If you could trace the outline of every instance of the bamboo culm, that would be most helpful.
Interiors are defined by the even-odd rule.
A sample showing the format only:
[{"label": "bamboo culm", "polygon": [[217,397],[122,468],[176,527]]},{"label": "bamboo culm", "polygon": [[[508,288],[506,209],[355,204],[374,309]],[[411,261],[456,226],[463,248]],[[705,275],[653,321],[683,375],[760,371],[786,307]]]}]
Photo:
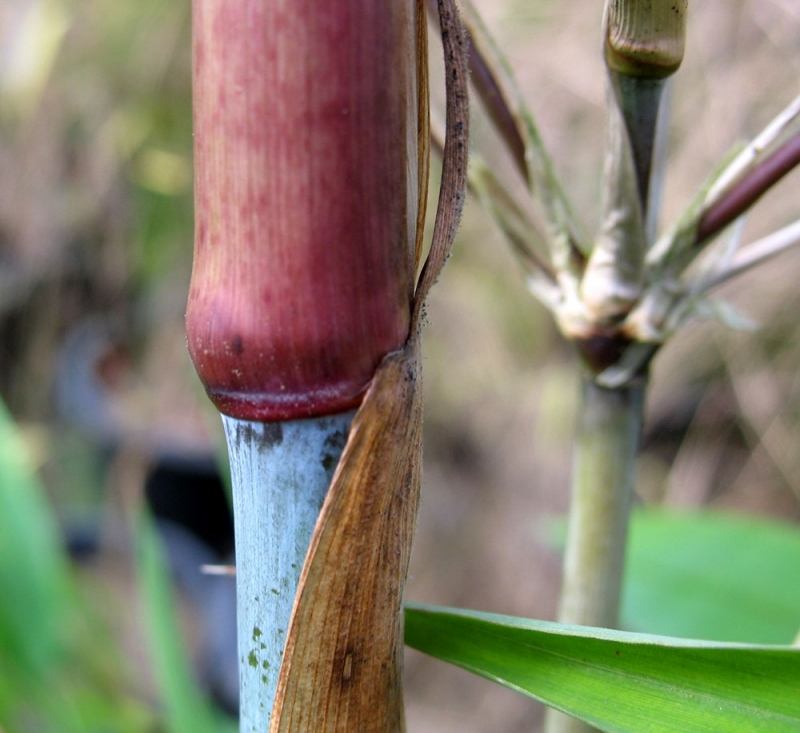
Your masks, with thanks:
[{"label": "bamboo culm", "polygon": [[269,729],[271,712],[296,590],[310,540],[323,502],[346,441],[354,413],[350,411],[339,415],[282,422],[257,422],[222,416],[230,455],[237,566],[237,627],[240,683],[240,731],[260,733]]},{"label": "bamboo culm", "polygon": [[[582,383],[582,398],[573,458],[572,488],[563,584],[558,619],[561,623],[610,628],[617,627],[624,563],[628,521],[634,485],[636,461],[642,428],[645,389],[644,382],[613,390],[600,387],[589,377]],[[546,733],[585,733],[594,729],[581,721],[553,710],[548,710]]]}]

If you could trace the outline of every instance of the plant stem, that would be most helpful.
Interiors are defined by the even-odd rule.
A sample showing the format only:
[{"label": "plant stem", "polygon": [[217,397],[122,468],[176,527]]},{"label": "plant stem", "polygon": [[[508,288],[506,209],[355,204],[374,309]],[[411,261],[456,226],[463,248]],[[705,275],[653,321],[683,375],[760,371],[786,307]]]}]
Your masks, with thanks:
[{"label": "plant stem", "polygon": [[565,565],[565,578],[558,620],[565,623],[613,628],[617,622],[629,508],[633,491],[635,467],[643,415],[644,385],[611,390],[599,387],[590,378],[583,382],[581,407],[573,466],[572,494]]},{"label": "plant stem", "polygon": [[656,139],[656,128],[665,81],[661,79],[638,79],[616,74],[613,79],[617,87],[618,101],[630,139],[636,170],[638,191],[643,212],[649,199],[649,190],[654,147]]},{"label": "plant stem", "polygon": [[[563,586],[558,618],[561,623],[611,628],[617,625],[620,600],[628,522],[643,415],[645,383],[614,389],[601,388],[588,376],[582,384],[582,398],[573,459],[572,495],[568,529]],[[582,722],[551,710],[545,728],[548,733],[581,733],[593,729]]]},{"label": "plant stem", "polygon": [[297,586],[307,550],[320,510],[345,443],[354,413],[348,412],[339,415],[292,421],[263,423],[222,416],[230,455],[236,549],[237,621],[240,680],[240,731],[266,732],[269,728],[270,717]]},{"label": "plant stem", "polygon": [[766,192],[800,163],[800,132],[798,132],[773,153],[762,161],[737,182],[705,211],[697,226],[697,238],[698,244],[707,240],[744,213],[751,206]]}]

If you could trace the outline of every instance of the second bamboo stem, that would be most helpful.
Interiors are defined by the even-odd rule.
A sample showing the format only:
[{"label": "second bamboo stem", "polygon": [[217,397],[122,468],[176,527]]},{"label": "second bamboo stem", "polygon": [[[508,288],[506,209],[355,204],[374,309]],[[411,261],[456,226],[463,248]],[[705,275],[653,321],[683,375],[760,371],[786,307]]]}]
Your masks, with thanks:
[{"label": "second bamboo stem", "polygon": [[[645,383],[614,390],[599,387],[587,377],[582,384],[582,397],[573,460],[572,496],[568,528],[563,587],[558,617],[561,623],[611,628],[617,626],[623,576],[627,530],[643,416]],[[593,729],[582,722],[560,713],[549,710],[546,733],[582,733]]]}]

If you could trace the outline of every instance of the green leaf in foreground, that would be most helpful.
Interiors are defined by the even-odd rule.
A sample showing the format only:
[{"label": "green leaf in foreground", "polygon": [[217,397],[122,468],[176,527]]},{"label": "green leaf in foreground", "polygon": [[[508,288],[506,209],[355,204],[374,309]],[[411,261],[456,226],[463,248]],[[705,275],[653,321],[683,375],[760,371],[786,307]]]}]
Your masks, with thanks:
[{"label": "green leaf in foreground", "polygon": [[516,690],[584,720],[602,730],[663,733],[710,732],[742,733],[795,731],[800,729],[800,649],[693,641],[608,630],[577,627],[467,611],[408,604],[405,617],[405,640],[409,646]]}]

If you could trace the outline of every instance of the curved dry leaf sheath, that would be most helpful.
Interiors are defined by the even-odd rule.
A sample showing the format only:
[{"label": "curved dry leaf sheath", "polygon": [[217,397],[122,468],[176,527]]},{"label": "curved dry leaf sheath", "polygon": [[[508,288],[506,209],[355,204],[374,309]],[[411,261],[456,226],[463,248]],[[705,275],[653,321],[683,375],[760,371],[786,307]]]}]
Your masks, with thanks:
[{"label": "curved dry leaf sheath", "polygon": [[[393,733],[404,730],[402,683],[402,603],[419,501],[422,436],[422,401],[420,343],[421,307],[450,252],[465,195],[467,166],[468,106],[465,38],[452,0],[439,0],[447,80],[447,132],[440,197],[430,253],[421,273],[414,300],[410,337],[402,350],[388,354],[380,364],[354,422],[343,454],[321,512],[304,565],[287,640],[270,727],[272,733],[379,731]],[[420,130],[427,130],[427,121],[420,122]],[[421,64],[426,47],[420,46]]]},{"label": "curved dry leaf sheath", "polygon": [[410,334],[413,339],[419,322],[421,309],[429,291],[447,260],[455,237],[464,203],[467,183],[469,122],[467,54],[466,37],[455,4],[455,0],[439,0],[440,26],[445,66],[446,90],[446,132],[443,154],[441,183],[430,252],[421,272],[415,293]]},{"label": "curved dry leaf sheath", "polygon": [[405,350],[386,356],[354,421],[350,437],[324,505],[303,572],[287,643],[271,724],[273,733],[294,731],[398,731],[403,729],[401,670],[401,608],[419,500],[422,418],[419,343],[414,337]]}]

